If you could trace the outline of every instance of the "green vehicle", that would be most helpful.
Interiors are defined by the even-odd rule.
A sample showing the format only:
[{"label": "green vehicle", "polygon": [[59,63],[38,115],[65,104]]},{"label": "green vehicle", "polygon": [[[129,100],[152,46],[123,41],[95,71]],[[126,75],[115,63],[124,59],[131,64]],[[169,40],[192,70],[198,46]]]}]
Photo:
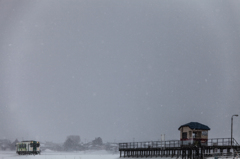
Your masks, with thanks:
[{"label": "green vehicle", "polygon": [[36,155],[34,154],[39,154],[41,153],[40,146],[40,142],[31,140],[32,141],[23,141],[16,144],[16,153],[20,155],[32,154]]}]

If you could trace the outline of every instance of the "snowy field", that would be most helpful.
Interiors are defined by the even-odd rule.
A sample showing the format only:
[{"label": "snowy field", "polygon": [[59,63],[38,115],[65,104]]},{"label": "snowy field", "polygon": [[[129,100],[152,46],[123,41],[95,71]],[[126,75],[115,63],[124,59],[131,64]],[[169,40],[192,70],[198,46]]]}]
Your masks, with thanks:
[{"label": "snowy field", "polygon": [[19,155],[17,154],[13,151],[0,151],[0,159],[38,159],[117,159],[119,158],[119,154],[112,154],[106,151],[95,151],[77,152],[61,152],[45,151],[40,154],[42,155]]},{"label": "snowy field", "polygon": [[[0,151],[0,159],[39,159],[120,159],[119,154],[113,154],[106,151],[95,151],[77,152],[58,152],[46,151],[41,153],[43,154],[39,155],[18,155],[13,151]],[[150,159],[148,158],[128,158],[131,159]],[[153,157],[152,159],[161,159],[159,158]],[[170,158],[160,158],[163,159],[172,159]],[[214,159],[212,158],[207,158],[210,159]]]}]

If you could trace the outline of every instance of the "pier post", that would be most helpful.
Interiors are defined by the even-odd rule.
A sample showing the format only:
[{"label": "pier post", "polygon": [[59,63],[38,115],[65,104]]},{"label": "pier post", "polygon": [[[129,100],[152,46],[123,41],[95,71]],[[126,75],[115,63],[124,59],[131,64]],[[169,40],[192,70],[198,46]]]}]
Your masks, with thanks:
[{"label": "pier post", "polygon": [[221,157],[223,154],[223,149],[220,149]]}]

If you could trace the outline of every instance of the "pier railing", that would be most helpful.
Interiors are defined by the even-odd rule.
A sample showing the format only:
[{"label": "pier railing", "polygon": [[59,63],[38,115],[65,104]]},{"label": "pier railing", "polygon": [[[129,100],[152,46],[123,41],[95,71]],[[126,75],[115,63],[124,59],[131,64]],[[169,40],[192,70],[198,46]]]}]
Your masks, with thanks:
[{"label": "pier railing", "polygon": [[[212,139],[208,139],[208,146],[231,146],[231,138],[214,138]],[[232,142],[232,146],[239,146],[239,145],[235,139],[233,137]]]},{"label": "pier railing", "polygon": [[172,140],[170,141],[153,141],[143,142],[139,142],[123,143],[119,143],[119,149],[123,149],[140,148],[145,148],[143,149],[150,148],[158,148],[175,147],[180,147],[180,141],[178,140]]},{"label": "pier railing", "polygon": [[[194,140],[188,140],[188,142],[184,141],[176,140],[160,141],[156,141],[138,142],[120,143],[119,144],[119,150],[124,149],[146,149],[158,148],[162,149],[169,148],[175,148],[185,146],[191,146],[196,145],[196,140],[192,139]],[[202,146],[231,146],[231,138],[211,138],[213,139],[209,139],[204,143],[202,143]],[[232,145],[235,146],[239,146],[239,145],[235,139],[233,137]],[[200,143],[201,141],[199,140],[198,142]]]}]

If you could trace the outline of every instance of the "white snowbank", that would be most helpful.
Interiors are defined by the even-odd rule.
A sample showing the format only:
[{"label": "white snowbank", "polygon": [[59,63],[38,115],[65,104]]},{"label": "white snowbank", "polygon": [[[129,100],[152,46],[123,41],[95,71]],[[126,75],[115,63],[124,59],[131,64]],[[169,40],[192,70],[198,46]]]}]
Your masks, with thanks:
[{"label": "white snowbank", "polygon": [[[94,150],[96,151],[90,150],[86,151],[74,152],[59,152],[46,149],[46,150],[41,153],[41,155],[19,155],[14,151],[0,151],[0,159],[26,159],[24,158],[29,159],[125,159],[118,156],[121,154],[117,153],[113,154],[111,152],[104,150]],[[172,158],[168,158],[154,157],[151,159],[170,159]],[[149,157],[147,158],[128,158],[131,159],[149,159]],[[213,158],[206,158],[209,159],[215,159]]]},{"label": "white snowbank", "polygon": [[[41,155],[18,155],[13,151],[8,152],[2,151],[0,151],[0,159],[120,159],[119,154],[120,153],[114,154],[112,154],[107,151],[103,150],[99,150],[101,151],[93,151],[69,152],[56,152],[52,151],[48,152],[49,151],[43,151]],[[141,159],[139,158],[130,158],[133,159]],[[143,159],[150,159],[148,158],[140,158]],[[162,159],[170,159],[168,158],[161,158]],[[152,158],[155,159],[161,159],[160,158]],[[122,157],[121,159],[123,159]]]},{"label": "white snowbank", "polygon": [[55,152],[53,150],[47,149],[43,151],[41,152]]}]

